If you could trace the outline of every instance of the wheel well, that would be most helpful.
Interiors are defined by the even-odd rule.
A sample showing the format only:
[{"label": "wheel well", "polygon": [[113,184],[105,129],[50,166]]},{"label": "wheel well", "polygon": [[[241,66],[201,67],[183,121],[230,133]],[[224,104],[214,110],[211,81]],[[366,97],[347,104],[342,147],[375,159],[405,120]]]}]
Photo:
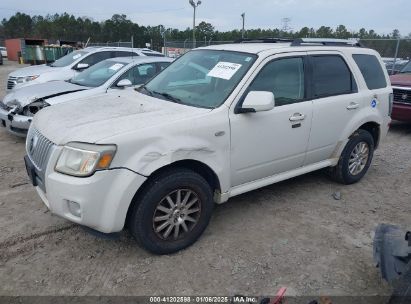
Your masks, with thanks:
[{"label": "wheel well", "polygon": [[127,213],[125,225],[127,225],[128,221],[131,211],[136,204],[135,203],[138,199],[139,194],[145,189],[149,181],[150,180],[164,171],[169,170],[173,168],[184,168],[189,169],[197,173],[203,177],[208,183],[213,191],[214,192],[221,191],[220,183],[218,177],[215,173],[210,167],[203,163],[195,160],[180,160],[182,161],[177,161],[166,166],[162,167],[158,169],[152,173],[138,190],[134,196]]},{"label": "wheel well", "polygon": [[368,131],[373,137],[375,146],[375,148],[377,148],[379,144],[380,132],[380,126],[378,123],[374,122],[368,122],[359,127],[359,129],[360,129]]}]

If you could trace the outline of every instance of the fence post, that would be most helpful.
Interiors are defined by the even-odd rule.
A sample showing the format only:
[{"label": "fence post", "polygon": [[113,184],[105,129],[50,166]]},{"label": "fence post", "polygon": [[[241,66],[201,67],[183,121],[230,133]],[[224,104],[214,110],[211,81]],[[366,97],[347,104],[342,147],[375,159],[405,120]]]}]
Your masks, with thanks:
[{"label": "fence post", "polygon": [[395,54],[394,60],[392,68],[391,75],[394,75],[396,63],[398,56],[399,49],[400,43],[400,38],[398,38],[397,41],[396,49]]}]

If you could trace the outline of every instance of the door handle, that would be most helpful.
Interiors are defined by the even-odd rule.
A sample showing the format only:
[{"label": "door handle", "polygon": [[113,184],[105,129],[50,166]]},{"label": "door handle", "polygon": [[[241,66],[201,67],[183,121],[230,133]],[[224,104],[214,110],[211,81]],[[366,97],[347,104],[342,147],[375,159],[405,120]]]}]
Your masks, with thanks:
[{"label": "door handle", "polygon": [[359,104],[355,102],[351,102],[347,107],[347,110],[354,110],[358,108],[359,106]]},{"label": "door handle", "polygon": [[300,113],[296,113],[292,115],[289,119],[290,122],[301,121],[305,119],[305,115]]}]

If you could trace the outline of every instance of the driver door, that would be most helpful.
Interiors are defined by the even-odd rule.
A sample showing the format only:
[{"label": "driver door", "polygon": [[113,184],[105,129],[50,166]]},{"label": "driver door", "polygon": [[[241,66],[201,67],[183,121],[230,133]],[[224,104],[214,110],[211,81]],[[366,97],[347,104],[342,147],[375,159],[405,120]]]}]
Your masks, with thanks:
[{"label": "driver door", "polygon": [[298,53],[285,56],[274,56],[268,59],[260,65],[261,68],[254,79],[248,87],[240,100],[240,104],[249,91],[269,91],[274,93],[275,99],[275,108],[269,111],[236,114],[232,110],[230,114],[231,136],[231,186],[233,187],[270,176],[296,169],[303,166],[310,133],[313,107],[311,101],[307,99],[306,73],[305,69],[306,63],[305,53]]}]

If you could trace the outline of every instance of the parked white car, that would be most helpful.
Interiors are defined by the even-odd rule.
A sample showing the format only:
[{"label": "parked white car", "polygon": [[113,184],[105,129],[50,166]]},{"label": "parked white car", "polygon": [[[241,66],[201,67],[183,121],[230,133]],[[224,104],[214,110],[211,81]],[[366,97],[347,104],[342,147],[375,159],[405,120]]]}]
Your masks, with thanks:
[{"label": "parked white car", "polygon": [[312,171],[328,167],[331,175],[337,180],[345,184],[355,183],[363,177],[370,166],[374,151],[388,132],[392,102],[392,91],[387,73],[377,52],[352,45],[352,41],[297,40],[293,42],[228,44],[195,49],[182,56],[136,92],[119,90],[118,94],[58,105],[44,109],[35,116],[26,141],[27,153],[25,160],[29,176],[39,195],[52,212],[71,221],[105,233],[120,231],[126,226],[142,246],[151,252],[163,254],[181,250],[197,240],[208,224],[215,203],[222,203],[234,196]]},{"label": "parked white car", "polygon": [[7,51],[6,47],[0,47],[0,51],[1,57],[6,58],[7,58]]},{"label": "parked white car", "polygon": [[38,111],[45,107],[77,99],[86,98],[128,87],[133,88],[137,85],[143,84],[169,65],[174,59],[163,57],[121,57],[109,59],[100,62],[67,81],[54,81],[28,86],[13,90],[0,102],[0,120],[1,126],[5,127],[7,131],[15,135],[25,137],[34,116]]},{"label": "parked white car", "polygon": [[7,82],[7,90],[9,91],[15,88],[56,80],[67,80],[72,78],[82,71],[103,60],[116,57],[145,56],[154,56],[161,57],[165,55],[148,49],[144,49],[117,47],[89,47],[81,50],[77,50],[66,55],[50,64],[47,64],[31,66],[19,69],[9,74]]}]

